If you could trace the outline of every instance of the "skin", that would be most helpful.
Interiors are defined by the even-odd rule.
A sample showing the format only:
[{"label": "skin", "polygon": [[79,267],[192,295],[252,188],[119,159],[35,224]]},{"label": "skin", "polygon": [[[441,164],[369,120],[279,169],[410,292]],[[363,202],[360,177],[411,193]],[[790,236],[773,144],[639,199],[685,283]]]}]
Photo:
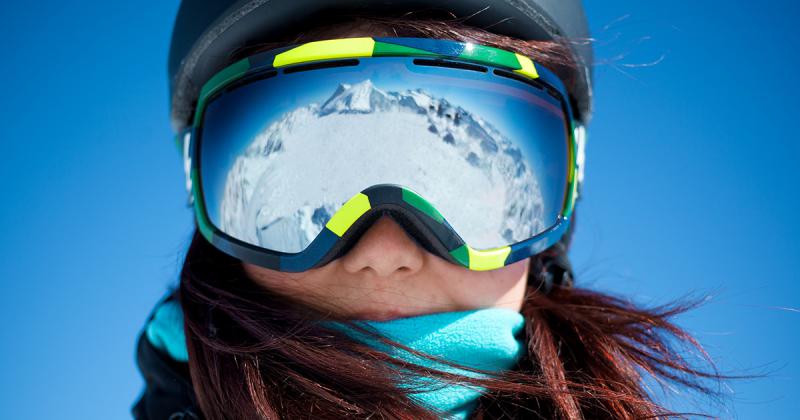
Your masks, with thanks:
[{"label": "skin", "polygon": [[[260,286],[277,293],[293,297],[310,306],[352,319],[384,320],[432,313],[496,307],[520,311],[524,299],[529,265],[528,258],[497,270],[473,271],[440,258],[421,247],[390,217],[383,216],[374,223],[347,254],[321,267],[298,273],[285,273],[243,262],[244,272]],[[392,29],[371,25],[341,27],[333,25],[317,29],[312,37],[319,39],[372,36],[394,36]]]},{"label": "skin", "polygon": [[311,306],[353,319],[384,320],[439,312],[467,310],[494,307],[519,311],[523,303],[529,266],[528,259],[491,271],[473,271],[440,258],[421,247],[391,217],[383,216],[370,227],[348,253],[324,266],[298,273],[284,273],[243,262],[244,270],[258,285],[280,294],[293,297]]}]

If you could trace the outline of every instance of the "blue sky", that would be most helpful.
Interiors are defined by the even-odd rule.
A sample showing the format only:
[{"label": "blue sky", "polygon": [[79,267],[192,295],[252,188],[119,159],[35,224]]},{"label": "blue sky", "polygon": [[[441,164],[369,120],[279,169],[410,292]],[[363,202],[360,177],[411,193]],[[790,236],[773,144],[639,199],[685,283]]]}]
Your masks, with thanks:
[{"label": "blue sky", "polygon": [[[798,162],[800,147],[794,135],[800,89],[796,78],[799,4],[778,0],[761,5],[742,1],[605,1],[586,4],[596,43],[596,114],[589,128],[584,194],[577,211],[577,226],[571,255],[579,284],[628,296],[642,304],[661,304],[688,294],[710,297],[703,307],[677,319],[706,346],[724,374],[766,374],[763,378],[726,382],[721,401],[691,400],[675,394],[666,400],[678,408],[700,410],[725,418],[786,418],[796,414],[800,368],[797,358],[800,297]],[[166,54],[177,2],[43,2],[32,8],[9,2],[0,3],[0,15],[10,17],[2,28],[3,94],[0,98],[0,191],[5,199],[0,207],[0,314],[5,320],[0,351],[0,418],[128,419],[130,408],[143,383],[135,367],[134,340],[153,304],[177,279],[180,263],[192,231],[192,213],[185,205],[182,165],[171,139],[167,108]]]}]

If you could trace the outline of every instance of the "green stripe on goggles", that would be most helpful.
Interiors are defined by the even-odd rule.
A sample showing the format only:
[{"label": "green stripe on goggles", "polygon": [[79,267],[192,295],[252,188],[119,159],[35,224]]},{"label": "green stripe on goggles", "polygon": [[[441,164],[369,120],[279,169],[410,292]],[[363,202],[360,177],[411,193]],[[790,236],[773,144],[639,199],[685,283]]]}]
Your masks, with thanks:
[{"label": "green stripe on goggles", "polygon": [[216,74],[202,87],[192,127],[177,137],[182,150],[198,226],[205,238],[224,252],[247,262],[275,270],[297,272],[320,266],[346,253],[380,215],[392,216],[423,248],[449,261],[474,270],[493,270],[529,257],[553,245],[567,231],[576,196],[577,167],[574,119],[565,87],[551,71],[519,54],[486,46],[446,40],[401,38],[350,38],[310,42],[259,53],[235,63]]}]

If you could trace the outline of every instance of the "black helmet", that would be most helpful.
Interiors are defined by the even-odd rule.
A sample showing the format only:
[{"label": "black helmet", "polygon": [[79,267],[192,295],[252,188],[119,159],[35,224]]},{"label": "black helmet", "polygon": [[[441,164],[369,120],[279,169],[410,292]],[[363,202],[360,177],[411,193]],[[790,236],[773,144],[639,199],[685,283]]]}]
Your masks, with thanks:
[{"label": "black helmet", "polygon": [[[429,9],[445,10],[460,18],[470,16],[463,23],[478,27],[491,27],[491,32],[523,39],[554,40],[557,36],[579,41],[587,41],[589,36],[588,26],[581,1],[575,0],[182,0],[176,19],[172,36],[168,64],[172,127],[177,131],[189,125],[200,88],[212,75],[228,64],[229,53],[236,49],[279,36],[301,24],[324,21],[332,13],[356,13],[375,12],[382,15]],[[572,42],[571,48],[580,72],[572,99],[577,106],[578,117],[585,123],[590,119],[592,98],[592,50],[589,42]]]}]

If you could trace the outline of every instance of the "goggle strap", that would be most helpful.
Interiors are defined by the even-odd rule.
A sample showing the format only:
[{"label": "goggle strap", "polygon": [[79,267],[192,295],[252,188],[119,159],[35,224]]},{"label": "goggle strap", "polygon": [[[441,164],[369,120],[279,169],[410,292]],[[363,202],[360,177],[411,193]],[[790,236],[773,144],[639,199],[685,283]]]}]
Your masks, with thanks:
[{"label": "goggle strap", "polygon": [[542,253],[543,260],[541,268],[537,270],[540,281],[537,286],[537,290],[544,294],[548,294],[552,291],[554,287],[560,287],[569,288],[573,286],[574,282],[574,276],[570,261],[569,261],[565,244],[561,240]]},{"label": "goggle strap", "polygon": [[581,188],[583,184],[584,174],[585,149],[587,138],[587,131],[584,124],[576,123],[574,130],[575,141],[576,145],[576,164],[577,168],[576,187],[576,195],[575,200],[579,199],[581,195]]},{"label": "goggle strap", "polygon": [[193,206],[194,200],[192,185],[191,172],[192,168],[191,153],[192,125],[177,133],[175,141],[178,148],[182,156],[185,175],[185,187],[187,194],[187,207]]}]

